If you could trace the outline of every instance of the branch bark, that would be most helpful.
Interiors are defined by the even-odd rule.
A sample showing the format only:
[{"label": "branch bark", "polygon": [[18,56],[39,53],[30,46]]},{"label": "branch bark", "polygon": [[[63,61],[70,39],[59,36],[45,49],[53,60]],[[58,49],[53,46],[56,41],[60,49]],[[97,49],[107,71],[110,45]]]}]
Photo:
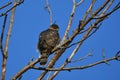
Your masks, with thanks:
[{"label": "branch bark", "polygon": [[52,13],[48,0],[46,0],[46,7],[45,8],[47,9],[50,16],[50,25],[52,25]]},{"label": "branch bark", "polygon": [[0,47],[2,54],[3,57],[7,57],[4,55],[3,44],[3,40],[5,28],[7,19],[7,15],[5,15],[4,19],[4,23],[3,23],[1,36],[0,41]]},{"label": "branch bark", "polygon": [[16,5],[15,3],[14,6],[11,7],[11,8],[4,12],[0,14],[0,18],[1,17],[5,15],[12,10],[24,2],[24,0],[23,0],[19,2],[18,2],[15,0],[16,1]]},{"label": "branch bark", "polygon": [[[3,55],[2,68],[2,75],[1,80],[5,80],[6,66],[8,54],[8,47],[11,33],[14,20],[15,8],[13,8],[12,11],[10,22],[8,31],[6,39],[6,42],[3,54],[4,56]],[[14,1],[14,5],[16,5],[16,1]]]},{"label": "branch bark", "polygon": [[[52,71],[66,71],[77,70],[81,70],[95,66],[103,63],[109,62],[115,60],[120,61],[118,60],[120,57],[120,55],[116,56],[113,56],[113,57],[102,60],[89,64],[85,66],[80,66],[67,68],[61,68],[63,69],[59,68],[46,68],[38,67],[40,68],[36,67],[33,67],[33,69],[39,70]],[[49,79],[50,80],[53,78]]]},{"label": "branch bark", "polygon": [[33,62],[32,62],[26,66],[17,73],[11,78],[11,80],[15,80],[20,77],[21,77],[22,73],[23,74],[28,70],[32,68],[32,66],[33,66],[40,61],[38,60],[40,59],[37,59]]},{"label": "branch bark", "polygon": [[0,7],[0,10],[12,4],[12,2],[10,2],[4,5],[5,6]]}]

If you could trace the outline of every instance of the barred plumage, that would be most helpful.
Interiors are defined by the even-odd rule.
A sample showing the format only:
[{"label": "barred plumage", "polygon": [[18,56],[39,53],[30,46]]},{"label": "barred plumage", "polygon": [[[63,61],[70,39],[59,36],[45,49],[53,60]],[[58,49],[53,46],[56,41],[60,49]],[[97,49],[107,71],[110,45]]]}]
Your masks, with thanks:
[{"label": "barred plumage", "polygon": [[38,50],[39,50],[41,54],[40,65],[45,65],[47,62],[47,60],[50,54],[53,54],[51,52],[54,47],[59,44],[60,40],[59,33],[58,35],[58,30],[59,28],[57,24],[52,24],[48,29],[40,33],[39,37],[38,46]]}]

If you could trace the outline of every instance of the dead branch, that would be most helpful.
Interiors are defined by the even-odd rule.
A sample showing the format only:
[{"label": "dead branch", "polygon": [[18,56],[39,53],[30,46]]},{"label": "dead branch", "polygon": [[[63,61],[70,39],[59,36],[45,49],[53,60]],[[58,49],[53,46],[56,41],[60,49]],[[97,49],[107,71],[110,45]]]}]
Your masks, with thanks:
[{"label": "dead branch", "polygon": [[39,59],[37,59],[33,62],[30,62],[28,65],[23,68],[11,78],[11,80],[15,80],[20,77],[22,77],[20,76],[28,70],[32,68],[31,67],[35,65],[35,64],[39,62]]},{"label": "dead branch", "polygon": [[[2,45],[1,48],[3,55],[2,68],[2,75],[1,80],[5,80],[6,66],[7,59],[8,55],[8,47],[11,34],[13,24],[15,11],[17,5],[18,6],[20,4],[22,3],[18,3],[18,4],[16,3],[18,2],[14,1],[14,6],[13,7],[9,9],[5,12],[1,14],[0,13],[0,17],[5,15],[5,17],[3,27],[1,37],[1,45],[2,43],[4,33],[5,25],[7,17],[7,13],[12,10],[12,12],[10,22],[8,31],[6,39],[6,40],[4,51]],[[5,5],[6,6],[1,7],[1,9],[4,8],[9,5],[13,3],[11,2]]]},{"label": "dead branch", "polygon": [[81,5],[84,1],[85,0],[81,0],[75,5],[77,6]]},{"label": "dead branch", "polygon": [[120,61],[120,50],[116,53],[115,57],[116,55],[116,60]]},{"label": "dead branch", "polygon": [[[85,14],[83,18],[83,21],[86,21],[87,18],[89,13],[93,11],[92,10],[94,5],[96,1],[97,0],[92,0],[92,1],[89,8],[88,9]],[[93,14],[94,13],[92,13],[92,14]]]},{"label": "dead branch", "polygon": [[106,0],[100,7],[100,9],[99,7],[93,15],[95,15],[95,16],[105,8],[106,6],[111,0]]},{"label": "dead branch", "polygon": [[12,2],[10,2],[4,5],[5,6],[0,7],[0,10],[12,4]]},{"label": "dead branch", "polygon": [[[101,22],[99,25],[95,27],[92,33],[90,34],[89,35],[86,39],[93,35],[99,28],[101,26]],[[80,43],[82,41],[77,41],[79,42],[75,42],[69,45],[67,48],[69,48]],[[89,26],[89,28],[79,33],[79,34],[87,32],[90,28]]]},{"label": "dead branch", "polygon": [[[12,27],[14,19],[15,9],[16,8],[15,6],[12,10],[12,12],[10,22],[8,31],[6,39],[6,42],[3,54],[4,56],[3,55],[2,68],[2,76],[1,80],[5,80],[6,66],[7,59],[8,55],[8,47],[11,33],[12,29]],[[16,1],[14,1],[14,5],[16,5]]]},{"label": "dead branch", "polygon": [[[102,12],[101,14],[104,14],[106,13],[109,8],[110,8],[114,1],[115,0],[111,0],[113,1],[110,1],[106,7]],[[101,16],[102,16],[103,15],[101,15]]]},{"label": "dead branch", "polygon": [[45,7],[47,10],[50,16],[50,25],[52,25],[52,13],[48,0],[46,0],[46,7]]},{"label": "dead branch", "polygon": [[73,0],[73,4],[72,11],[70,15],[70,17],[66,31],[63,38],[61,43],[63,43],[66,39],[68,37],[68,33],[70,29],[74,16],[75,12],[77,6],[81,4],[84,0],[81,0],[78,4],[74,1],[76,0]]},{"label": "dead branch", "polygon": [[[43,68],[43,67],[36,67],[34,66],[34,67],[32,67],[32,69],[36,69],[36,70],[45,70],[45,71],[71,71],[71,70],[81,70],[88,68],[98,65],[98,64],[106,63],[106,62],[109,62],[114,60],[117,60],[118,61],[118,58],[120,58],[120,55],[117,55],[117,54],[115,55],[115,56],[112,57],[110,58],[108,58],[103,60],[100,60],[100,61],[95,62],[91,64],[89,64],[85,66],[77,66],[78,67],[62,68],[62,69],[61,68]],[[119,54],[120,53],[120,51],[117,52]],[[117,55],[117,56],[116,55]],[[50,80],[50,79],[49,80]]]},{"label": "dead branch", "polygon": [[24,0],[20,1],[22,0],[20,0],[19,4],[17,1],[16,4],[6,11],[0,14],[0,18],[1,17],[5,15],[12,10],[24,2]]},{"label": "dead branch", "polygon": [[69,61],[69,63],[73,63],[84,60],[85,59],[91,56],[93,56],[93,54],[89,53],[83,57],[78,59],[79,60],[73,60]]},{"label": "dead branch", "polygon": [[61,43],[63,43],[66,39],[68,37],[68,33],[70,29],[74,15],[76,7],[76,2],[75,4],[74,0],[73,1],[73,6],[72,10],[68,24],[66,31]]},{"label": "dead branch", "polygon": [[0,41],[0,47],[3,57],[7,57],[4,55],[3,45],[2,42],[3,44],[3,40],[5,28],[7,19],[7,15],[5,15],[3,24],[2,29],[2,31]]},{"label": "dead branch", "polygon": [[111,11],[105,14],[98,17],[94,17],[93,19],[98,19],[107,17],[120,8],[120,1]]}]

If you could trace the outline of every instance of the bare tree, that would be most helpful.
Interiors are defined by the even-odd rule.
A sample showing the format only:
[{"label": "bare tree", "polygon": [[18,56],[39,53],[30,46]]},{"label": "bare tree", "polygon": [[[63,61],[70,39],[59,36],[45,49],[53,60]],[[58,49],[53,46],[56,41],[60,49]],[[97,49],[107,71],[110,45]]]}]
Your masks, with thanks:
[{"label": "bare tree", "polygon": [[[62,39],[61,43],[55,47],[52,51],[55,54],[46,67],[46,68],[41,67],[37,67],[36,64],[39,63],[39,58],[31,62],[27,65],[24,67],[12,77],[11,76],[11,80],[21,79],[23,74],[29,70],[33,69],[36,70],[41,70],[43,71],[39,78],[37,79],[39,80],[43,80],[44,76],[50,71],[55,71],[50,77],[48,74],[48,80],[52,80],[58,75],[60,71],[67,71],[84,69],[89,68],[95,66],[99,64],[106,63],[110,61],[117,60],[119,61],[120,59],[120,51],[117,51],[113,57],[109,58],[105,58],[104,54],[104,50],[102,54],[103,60],[98,61],[84,66],[77,66],[66,68],[66,65],[70,64],[73,62],[79,62],[79,61],[84,59],[87,58],[93,54],[88,54],[84,57],[79,59],[80,60],[72,60],[73,56],[78,55],[76,54],[84,42],[86,40],[94,34],[101,26],[103,21],[109,17],[112,14],[119,9],[120,9],[120,2],[119,2],[115,4],[114,3],[117,0],[105,0],[102,5],[101,5],[95,10],[92,9],[94,8],[97,1],[95,0],[91,0],[91,2],[82,19],[75,23],[78,23],[78,25],[74,31],[69,37],[68,35],[70,31],[71,27],[71,26],[73,23],[73,19],[77,8],[82,5],[85,1],[84,0],[80,0],[77,2],[74,0],[72,0],[73,5],[72,8],[68,24],[66,28],[66,30]],[[25,1],[21,0],[14,0],[14,2],[9,2],[1,7],[0,6],[0,10],[4,9],[4,8],[8,7],[13,4],[13,6],[4,12],[0,14],[0,17],[4,17],[4,18],[1,35],[0,42],[0,47],[3,61],[2,59],[2,65],[1,80],[5,80],[6,70],[7,66],[6,65],[8,55],[7,51],[8,52],[10,37],[12,29],[13,26],[15,9]],[[76,46],[75,47],[71,54],[60,67],[56,68],[53,68],[53,67],[57,61],[58,61],[62,54],[64,54],[65,51],[74,46]],[[3,37],[5,36],[4,33],[5,33],[4,31],[6,27],[6,24],[7,16],[9,12],[11,12],[11,16],[8,29],[5,45],[3,45]],[[49,0],[46,0],[46,8],[50,16],[50,24],[52,24],[53,23],[52,18],[52,10],[48,1]],[[81,37],[83,38],[79,38],[79,40],[75,42],[76,41],[72,41],[79,35],[83,36]],[[112,7],[112,8],[109,7],[113,6]],[[114,6],[112,5],[114,4]]]},{"label": "bare tree", "polygon": [[[1,52],[3,57],[1,58],[3,58],[2,63],[2,71],[1,80],[5,80],[6,66],[8,54],[8,47],[11,33],[13,25],[14,17],[15,10],[18,5],[22,3],[23,2],[18,2],[15,0],[14,1],[13,5],[14,3],[13,7],[12,7],[6,11],[0,14],[0,17],[5,16],[4,19],[4,23],[3,24],[1,36],[0,43]],[[11,11],[12,13],[11,14],[10,23],[9,21],[9,26],[7,34],[6,41],[4,48],[3,47],[2,43],[3,41],[5,27],[7,18],[7,13]],[[6,4],[0,8],[0,10],[12,4],[12,2],[10,2]]]}]

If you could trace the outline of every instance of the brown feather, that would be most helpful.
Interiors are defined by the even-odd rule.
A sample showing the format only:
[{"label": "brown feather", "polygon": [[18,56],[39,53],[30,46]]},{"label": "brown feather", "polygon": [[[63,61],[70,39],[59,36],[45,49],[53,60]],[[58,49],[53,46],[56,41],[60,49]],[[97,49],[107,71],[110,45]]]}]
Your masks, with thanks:
[{"label": "brown feather", "polygon": [[40,61],[40,65],[45,65],[47,62],[47,60],[49,56],[50,55],[53,48],[57,46],[55,45],[58,45],[60,41],[60,38],[58,32],[59,27],[55,24],[54,24],[50,26],[51,27],[46,30],[40,33],[38,44],[38,50],[40,51],[41,55]]}]

